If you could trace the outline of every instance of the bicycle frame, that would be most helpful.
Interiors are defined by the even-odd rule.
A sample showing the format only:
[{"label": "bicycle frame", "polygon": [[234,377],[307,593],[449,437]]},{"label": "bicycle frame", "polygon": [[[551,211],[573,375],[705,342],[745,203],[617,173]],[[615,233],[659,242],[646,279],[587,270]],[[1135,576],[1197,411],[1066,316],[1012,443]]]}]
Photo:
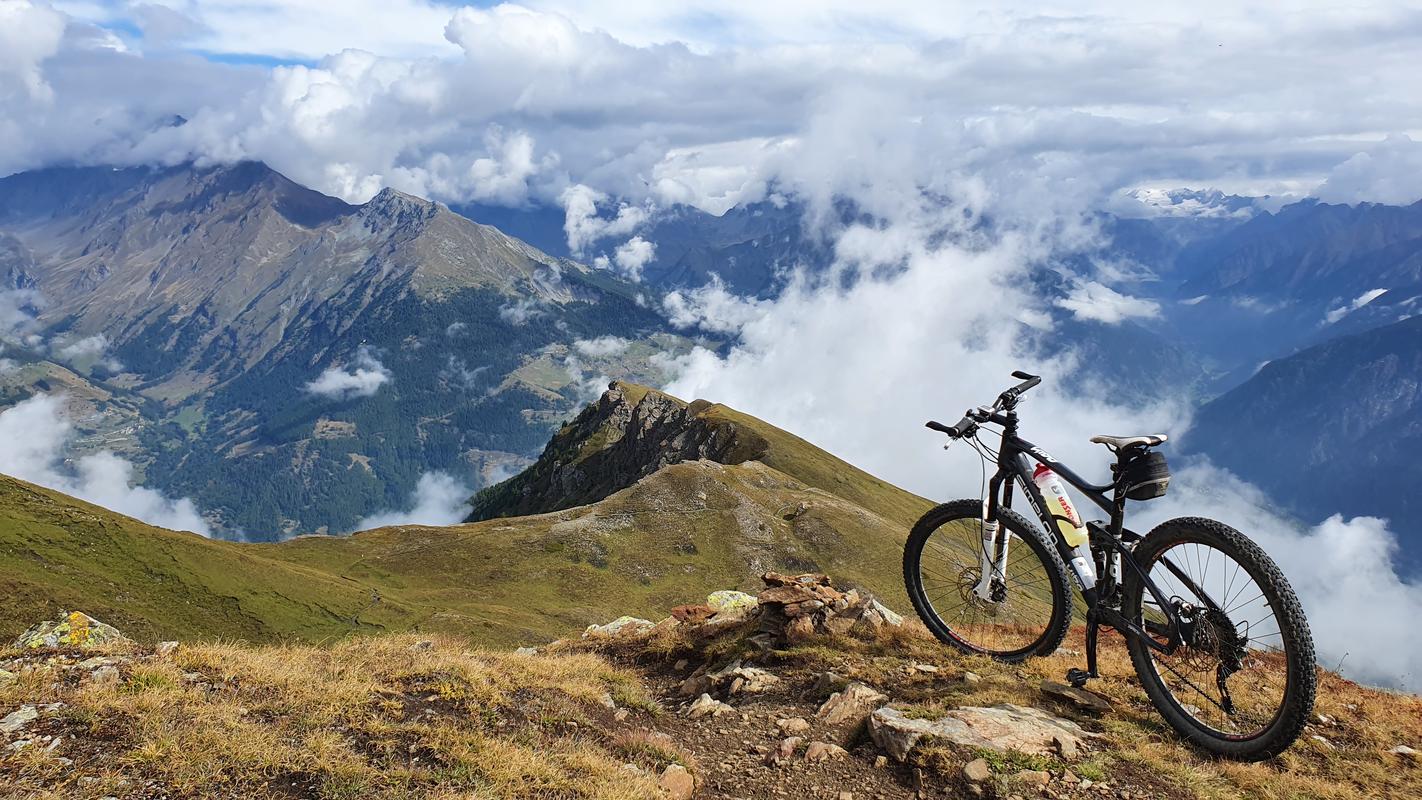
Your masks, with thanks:
[{"label": "bicycle frame", "polygon": [[[1131,545],[1142,537],[1124,528],[1125,500],[1124,486],[1118,483],[1093,484],[1039,447],[1017,435],[1017,415],[1011,407],[1005,413],[991,412],[985,420],[1003,426],[1003,437],[983,513],[984,527],[982,584],[986,585],[993,577],[1000,577],[1006,562],[1009,534],[997,523],[1000,508],[1011,508],[1014,482],[1019,485],[1040,521],[1045,525],[1065,564],[1072,566],[1088,609],[1087,645],[1088,675],[1097,676],[1096,642],[1100,625],[1106,625],[1129,637],[1138,638],[1157,651],[1172,654],[1184,641],[1187,623],[1181,620],[1173,605],[1134,557]],[[1057,521],[1032,478],[1032,459],[1048,467],[1111,516],[1108,528],[1088,522],[1092,559],[1099,553],[1109,556],[1109,574],[1103,576],[1112,589],[1119,580],[1121,565],[1132,569],[1168,620],[1164,626],[1142,619],[1139,624],[1103,602],[1094,576],[1073,562],[1076,555],[1063,536]],[[1196,586],[1186,573],[1168,559],[1161,558],[1167,569],[1208,605],[1217,608],[1213,600]],[[1164,645],[1150,634],[1168,637]]]}]

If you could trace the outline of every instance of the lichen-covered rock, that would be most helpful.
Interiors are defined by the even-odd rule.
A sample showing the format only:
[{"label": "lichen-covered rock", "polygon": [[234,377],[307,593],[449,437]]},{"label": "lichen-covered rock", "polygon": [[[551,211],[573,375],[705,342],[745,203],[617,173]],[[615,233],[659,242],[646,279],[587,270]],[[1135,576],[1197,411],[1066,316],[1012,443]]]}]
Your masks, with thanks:
[{"label": "lichen-covered rock", "polygon": [[8,670],[0,669],[0,688],[3,688],[17,682],[17,676]]},{"label": "lichen-covered rock", "polygon": [[706,605],[711,608],[716,616],[722,618],[742,618],[755,611],[758,606],[758,599],[754,596],[743,592],[731,590],[719,590],[707,596]]},{"label": "lichen-covered rock", "polygon": [[134,644],[116,629],[81,612],[76,611],[63,615],[59,621],[45,621],[32,628],[16,640],[13,646],[19,649],[32,649],[66,647],[92,648]]},{"label": "lichen-covered rock", "polygon": [[582,635],[585,638],[608,638],[622,635],[635,634],[649,631],[657,625],[648,620],[625,615],[603,625],[589,625]]},{"label": "lichen-covered rock", "polygon": [[1052,756],[1061,752],[1064,743],[1073,750],[1081,748],[1092,735],[1074,723],[1039,709],[1006,704],[990,707],[968,707],[953,709],[934,719],[912,718],[899,708],[881,707],[870,716],[870,735],[877,746],[896,760],[903,762],[922,739],[926,738],[948,742],[970,748],[983,748],[999,752],[1013,751],[1037,756]]}]

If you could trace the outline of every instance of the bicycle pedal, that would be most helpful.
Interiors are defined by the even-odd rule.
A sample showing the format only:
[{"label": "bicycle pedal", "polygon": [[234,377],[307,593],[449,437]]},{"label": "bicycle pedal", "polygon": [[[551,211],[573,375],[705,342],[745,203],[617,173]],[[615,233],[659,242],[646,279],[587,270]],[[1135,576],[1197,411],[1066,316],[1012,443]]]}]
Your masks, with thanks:
[{"label": "bicycle pedal", "polygon": [[1070,668],[1066,674],[1066,679],[1069,684],[1076,688],[1083,688],[1091,677],[1090,672],[1076,668]]}]

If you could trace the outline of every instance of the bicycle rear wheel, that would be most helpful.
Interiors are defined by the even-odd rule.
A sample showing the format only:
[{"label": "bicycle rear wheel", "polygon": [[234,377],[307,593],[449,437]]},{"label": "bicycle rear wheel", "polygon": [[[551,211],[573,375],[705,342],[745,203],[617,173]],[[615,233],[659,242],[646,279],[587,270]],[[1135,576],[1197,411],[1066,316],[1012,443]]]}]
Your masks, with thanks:
[{"label": "bicycle rear wheel", "polygon": [[1008,550],[1002,585],[993,598],[985,600],[974,591],[982,574],[981,501],[968,499],[951,502],[932,509],[914,527],[905,546],[904,574],[907,591],[920,619],[938,639],[968,653],[985,654],[1001,661],[1016,662],[1035,655],[1048,655],[1058,647],[1066,634],[1072,602],[1065,566],[1038,527],[1010,510],[999,511],[1001,527],[1008,535]]},{"label": "bicycle rear wheel", "polygon": [[[1172,654],[1163,653],[1132,637],[1127,644],[1143,688],[1164,718],[1186,739],[1218,755],[1239,760],[1256,761],[1271,758],[1286,749],[1301,733],[1313,708],[1316,689],[1315,655],[1305,616],[1287,580],[1264,551],[1238,531],[1212,519],[1180,518],[1156,526],[1134,549],[1135,558],[1182,620],[1183,643]],[[1155,640],[1164,644],[1165,614],[1132,571],[1125,582],[1123,610],[1152,627]]]}]

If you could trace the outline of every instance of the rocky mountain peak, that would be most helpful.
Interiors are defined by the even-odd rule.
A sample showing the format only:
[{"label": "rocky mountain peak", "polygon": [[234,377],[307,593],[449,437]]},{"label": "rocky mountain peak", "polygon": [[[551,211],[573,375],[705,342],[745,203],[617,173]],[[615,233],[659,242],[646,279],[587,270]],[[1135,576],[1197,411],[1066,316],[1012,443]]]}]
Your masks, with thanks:
[{"label": "rocky mountain peak", "polygon": [[761,458],[769,450],[767,440],[748,428],[707,413],[718,406],[702,399],[689,403],[653,389],[624,382],[613,382],[605,393],[556,434],[532,467],[507,481],[478,493],[470,521],[552,511],[590,503],[604,498],[669,465],[691,460],[708,460],[724,464],[738,464]]},{"label": "rocky mountain peak", "polygon": [[374,230],[386,228],[404,228],[420,226],[440,213],[439,204],[386,187],[360,208],[360,212],[368,227]]}]

